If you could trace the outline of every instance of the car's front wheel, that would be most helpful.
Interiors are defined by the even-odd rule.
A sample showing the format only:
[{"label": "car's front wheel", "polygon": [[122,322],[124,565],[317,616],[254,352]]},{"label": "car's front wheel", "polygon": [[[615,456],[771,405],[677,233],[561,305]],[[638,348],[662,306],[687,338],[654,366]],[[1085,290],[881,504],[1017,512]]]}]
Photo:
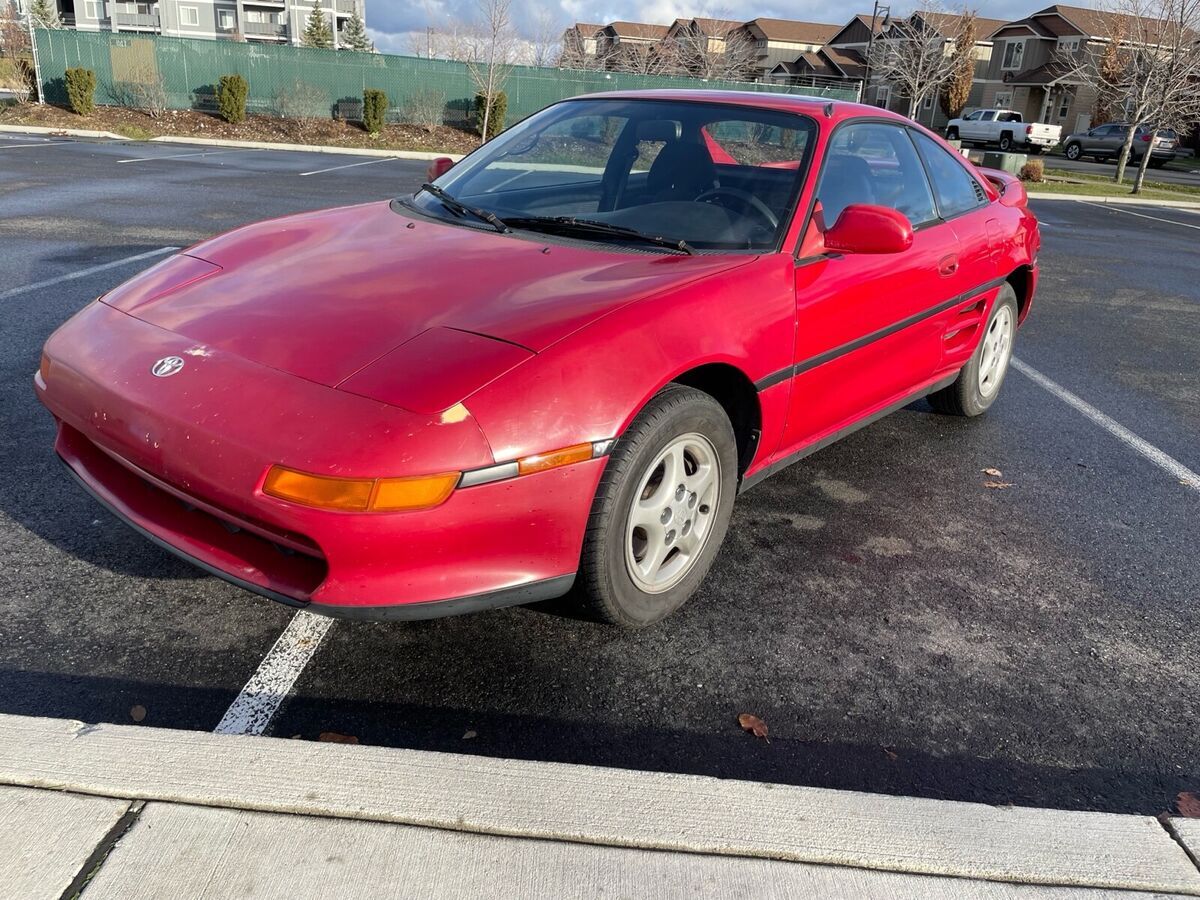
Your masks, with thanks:
[{"label": "car's front wheel", "polygon": [[651,400],[616,443],[596,493],[584,541],[575,593],[592,616],[608,623],[634,628],[658,622],[682,605],[699,586],[715,558],[728,527],[737,485],[737,450],[734,432],[724,409],[709,394],[672,383]]},{"label": "car's front wheel", "polygon": [[984,326],[983,334],[974,353],[952,384],[927,398],[937,412],[970,417],[977,416],[987,411],[997,398],[1011,359],[1018,315],[1016,294],[1011,285],[1005,284],[1001,289]]},{"label": "car's front wheel", "polygon": [[946,136],[947,140],[955,140],[959,139],[959,131],[957,127],[951,127],[947,129]]},{"label": "car's front wheel", "polygon": [[1082,148],[1080,144],[1076,143],[1069,143],[1065,149],[1065,155],[1068,160],[1074,161],[1080,159],[1082,152]]}]

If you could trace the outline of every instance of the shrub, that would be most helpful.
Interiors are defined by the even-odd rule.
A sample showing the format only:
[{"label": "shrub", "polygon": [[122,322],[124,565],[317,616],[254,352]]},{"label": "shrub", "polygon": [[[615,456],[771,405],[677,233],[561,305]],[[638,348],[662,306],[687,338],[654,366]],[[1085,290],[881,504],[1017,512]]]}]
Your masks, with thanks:
[{"label": "shrub", "polygon": [[381,132],[384,125],[388,106],[388,97],[382,90],[372,89],[365,89],[363,95],[362,122],[367,132],[373,136],[377,135]]},{"label": "shrub", "polygon": [[219,115],[228,123],[237,124],[243,121],[245,117],[248,92],[248,84],[245,78],[239,74],[221,75],[218,84],[216,94]]},{"label": "shrub", "polygon": [[1031,159],[1024,164],[1019,173],[1019,177],[1022,181],[1027,182],[1040,183],[1044,181],[1044,177],[1045,163],[1040,159]]},{"label": "shrub", "polygon": [[433,133],[439,125],[443,124],[444,112],[446,104],[446,97],[443,92],[432,90],[419,90],[409,95],[404,104],[404,120],[412,124],[420,126],[428,133]]},{"label": "shrub", "polygon": [[95,100],[96,79],[93,70],[80,67],[72,67],[65,70],[65,82],[69,108],[79,116],[87,116],[94,110]]},{"label": "shrub", "polygon": [[487,140],[495,136],[503,130],[507,106],[507,97],[505,92],[499,91],[492,96],[491,110],[488,116],[488,135],[483,135],[484,112],[486,104],[486,96],[482,93],[476,93],[474,100],[475,130]]},{"label": "shrub", "polygon": [[119,105],[140,111],[153,119],[160,118],[167,109],[169,104],[164,81],[156,66],[152,64],[137,65],[126,72],[126,80],[111,83],[105,86],[105,90]]},{"label": "shrub", "polygon": [[332,108],[327,94],[316,86],[298,80],[277,91],[275,98],[275,110],[280,117],[292,120],[293,130],[297,137],[305,141],[309,139],[319,122],[330,118]]}]

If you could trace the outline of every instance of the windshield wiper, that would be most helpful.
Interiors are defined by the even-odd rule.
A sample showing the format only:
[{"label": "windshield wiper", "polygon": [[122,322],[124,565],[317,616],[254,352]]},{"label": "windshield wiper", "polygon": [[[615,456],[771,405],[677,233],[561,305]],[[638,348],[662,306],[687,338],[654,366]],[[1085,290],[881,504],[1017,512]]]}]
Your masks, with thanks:
[{"label": "windshield wiper", "polygon": [[697,251],[684,240],[673,240],[639,231],[635,229],[606,222],[588,219],[581,219],[569,216],[510,217],[506,222],[513,227],[555,233],[578,233],[594,235],[604,235],[652,244],[668,249],[675,250],[694,256]]},{"label": "windshield wiper", "polygon": [[500,233],[506,233],[511,230],[506,223],[492,212],[465,204],[436,185],[427,183],[422,185],[421,190],[431,193],[448,209],[460,215],[468,214],[487,223]]}]

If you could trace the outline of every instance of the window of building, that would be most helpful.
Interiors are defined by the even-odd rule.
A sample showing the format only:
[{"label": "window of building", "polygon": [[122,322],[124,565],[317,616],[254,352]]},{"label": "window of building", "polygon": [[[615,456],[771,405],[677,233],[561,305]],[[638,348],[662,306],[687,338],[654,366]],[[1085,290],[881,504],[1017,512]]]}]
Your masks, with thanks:
[{"label": "window of building", "polygon": [[1022,67],[1025,44],[1024,40],[1010,41],[1006,42],[1002,66],[1002,70],[1018,70]]},{"label": "window of building", "polygon": [[85,0],[84,9],[85,7],[85,17],[91,19],[98,20],[104,17],[100,1],[98,0]]},{"label": "window of building", "polygon": [[1074,97],[1070,91],[1063,91],[1059,99],[1057,117],[1061,119],[1066,118],[1069,112]]},{"label": "window of building", "polygon": [[186,26],[197,27],[199,24],[198,8],[194,7],[180,6],[179,11],[181,24]]},{"label": "window of building", "polygon": [[890,106],[891,96],[891,86],[883,86],[876,89],[876,106],[886,109]]},{"label": "window of building", "polygon": [[998,108],[1010,108],[1013,101],[1013,93],[1010,91],[1006,92],[998,92],[995,96],[994,105]]},{"label": "window of building", "polygon": [[1059,38],[1057,42],[1058,51],[1066,53],[1076,53],[1080,48],[1080,38]]},{"label": "window of building", "polygon": [[230,30],[234,28],[235,19],[233,10],[218,10],[218,24],[221,29]]},{"label": "window of building", "polygon": [[933,108],[933,96],[925,97],[922,108],[927,111]]}]

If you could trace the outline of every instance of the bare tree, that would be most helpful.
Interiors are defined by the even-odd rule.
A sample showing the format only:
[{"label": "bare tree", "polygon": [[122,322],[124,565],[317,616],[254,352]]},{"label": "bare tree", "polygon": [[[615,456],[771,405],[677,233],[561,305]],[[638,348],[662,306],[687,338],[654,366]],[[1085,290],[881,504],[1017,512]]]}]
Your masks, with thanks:
[{"label": "bare tree", "polygon": [[536,67],[551,67],[558,64],[564,49],[562,20],[552,12],[549,6],[539,6],[532,22],[532,34],[528,43],[527,52],[529,63]]},{"label": "bare tree", "polygon": [[1126,64],[1115,87],[1125,109],[1129,128],[1119,156],[1115,182],[1121,183],[1139,126],[1146,126],[1149,133],[1133,189],[1134,194],[1141,192],[1147,165],[1159,130],[1165,128],[1183,129],[1200,117],[1200,0],[1115,0],[1111,11],[1121,16]]},{"label": "bare tree", "polygon": [[428,133],[433,133],[443,122],[446,103],[446,97],[443,92],[429,89],[415,91],[406,98],[403,105],[403,114],[405,121],[421,127]]},{"label": "bare tree", "polygon": [[9,0],[0,10],[0,51],[6,58],[13,59],[30,53],[31,49],[29,29],[22,16],[14,0]]},{"label": "bare tree", "polygon": [[670,41],[678,65],[687,75],[706,80],[749,80],[755,73],[757,66],[757,54],[754,41],[740,22],[727,19],[696,19],[679,29]]},{"label": "bare tree", "polygon": [[520,43],[511,18],[512,0],[476,0],[475,20],[466,27],[449,36],[446,45],[446,57],[463,62],[479,96],[483,97],[482,135],[485,142],[488,138],[492,111],[496,97],[501,91],[519,55]]},{"label": "bare tree", "polygon": [[676,46],[660,41],[655,43],[645,43],[631,42],[621,44],[606,54],[600,55],[598,67],[614,71],[642,75],[659,75],[678,74],[682,69]]},{"label": "bare tree", "polygon": [[872,75],[892,85],[908,102],[908,114],[911,118],[918,107],[926,100],[937,96],[955,71],[956,57],[948,51],[948,40],[930,24],[922,14],[939,11],[931,6],[923,6],[907,17],[894,22],[872,43],[869,64]]},{"label": "bare tree", "polygon": [[975,76],[975,46],[977,32],[974,13],[964,12],[957,25],[952,55],[951,70],[939,92],[939,102],[943,111],[950,120],[960,116],[968,103]]}]

